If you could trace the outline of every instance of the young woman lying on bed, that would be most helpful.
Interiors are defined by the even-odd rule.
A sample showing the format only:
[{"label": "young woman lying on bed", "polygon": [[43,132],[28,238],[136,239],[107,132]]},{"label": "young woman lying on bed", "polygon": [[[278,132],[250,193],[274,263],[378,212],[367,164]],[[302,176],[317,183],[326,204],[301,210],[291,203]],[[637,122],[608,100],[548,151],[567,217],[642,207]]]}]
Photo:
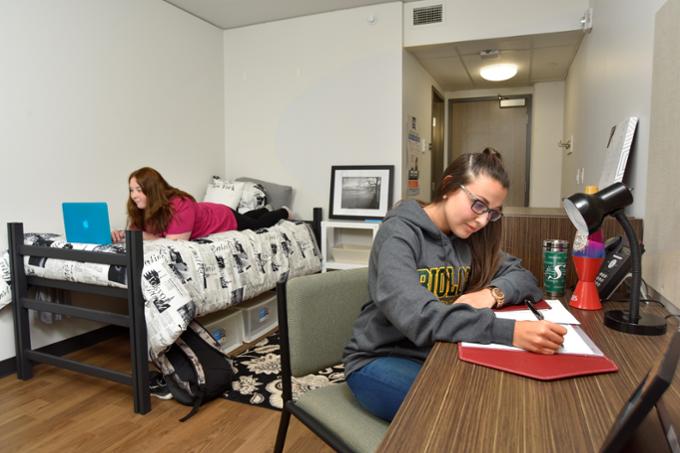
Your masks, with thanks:
[{"label": "young woman lying on bed", "polygon": [[[191,195],[168,184],[159,172],[149,167],[143,167],[131,173],[128,179],[130,196],[127,203],[128,225],[130,229],[143,229],[144,240],[164,238],[176,240],[194,239],[216,233],[234,230],[257,229],[275,225],[280,220],[289,218],[290,211],[286,208],[270,211],[264,208],[240,214],[226,205],[206,202],[197,202]],[[113,243],[124,240],[124,230],[113,230],[112,235]]]}]

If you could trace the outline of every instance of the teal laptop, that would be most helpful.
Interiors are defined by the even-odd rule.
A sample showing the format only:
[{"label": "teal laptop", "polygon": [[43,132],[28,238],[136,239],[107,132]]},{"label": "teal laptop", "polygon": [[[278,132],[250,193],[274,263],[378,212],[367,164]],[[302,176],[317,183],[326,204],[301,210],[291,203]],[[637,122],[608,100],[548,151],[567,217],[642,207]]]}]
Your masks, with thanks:
[{"label": "teal laptop", "polygon": [[62,206],[65,232],[67,241],[73,243],[107,244],[111,244],[111,234],[107,203],[101,202],[63,202]]}]

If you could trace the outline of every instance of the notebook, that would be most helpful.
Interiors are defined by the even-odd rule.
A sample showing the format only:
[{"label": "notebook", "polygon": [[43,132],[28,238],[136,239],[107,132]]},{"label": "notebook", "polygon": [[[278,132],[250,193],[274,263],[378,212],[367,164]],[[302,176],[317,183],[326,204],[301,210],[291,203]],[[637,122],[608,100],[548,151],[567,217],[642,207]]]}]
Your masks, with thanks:
[{"label": "notebook", "polygon": [[[616,364],[604,355],[580,327],[577,319],[557,300],[544,301],[550,310],[540,310],[546,319],[563,325],[567,330],[562,348],[554,355],[546,355],[531,353],[515,347],[496,344],[480,344],[461,342],[458,347],[459,358],[464,361],[540,380],[550,380],[576,376],[601,373],[614,372],[618,370]],[[532,312],[524,310],[496,312],[496,317],[501,318],[519,320],[528,320],[535,319]]]},{"label": "notebook", "polygon": [[63,202],[62,207],[65,231],[67,241],[75,243],[106,244],[111,244],[111,235],[107,203],[101,202]]}]

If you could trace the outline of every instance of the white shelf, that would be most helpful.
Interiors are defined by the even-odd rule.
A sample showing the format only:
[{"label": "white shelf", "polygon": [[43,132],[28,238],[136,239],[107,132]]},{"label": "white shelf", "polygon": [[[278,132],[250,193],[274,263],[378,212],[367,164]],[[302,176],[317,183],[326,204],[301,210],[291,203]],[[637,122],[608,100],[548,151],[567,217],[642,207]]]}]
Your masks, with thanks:
[{"label": "white shelf", "polygon": [[359,268],[364,268],[368,266],[368,263],[364,264],[354,263],[346,263],[340,262],[330,261],[325,263],[325,270],[333,269],[338,270],[352,269]]},{"label": "white shelf", "polygon": [[351,260],[342,260],[334,257],[332,251],[334,247],[340,245],[337,239],[337,230],[364,230],[366,233],[368,244],[362,245],[370,251],[370,247],[382,222],[347,221],[331,220],[321,222],[321,232],[322,272],[332,269],[336,270],[361,268],[368,266],[368,258],[355,258]]}]

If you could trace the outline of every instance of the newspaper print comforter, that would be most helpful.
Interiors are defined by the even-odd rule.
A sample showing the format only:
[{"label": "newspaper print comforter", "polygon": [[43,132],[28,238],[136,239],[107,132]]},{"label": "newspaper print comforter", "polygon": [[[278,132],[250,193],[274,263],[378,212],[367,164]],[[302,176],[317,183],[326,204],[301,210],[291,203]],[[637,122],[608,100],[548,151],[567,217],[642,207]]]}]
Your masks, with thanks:
[{"label": "newspaper print comforter", "polygon": [[[232,231],[213,235],[193,241],[156,240],[144,242],[144,264],[142,280],[150,358],[156,358],[179,337],[194,317],[226,308],[256,296],[275,287],[279,279],[318,272],[321,266],[319,250],[309,226],[302,222],[281,221],[275,226],[259,230]],[[25,257],[26,274],[47,278],[125,288],[127,284],[126,267],[34,257]],[[27,233],[25,237],[25,244],[125,254],[125,244],[97,245],[69,243],[60,235]],[[0,308],[11,301],[8,252],[0,260]]]}]

